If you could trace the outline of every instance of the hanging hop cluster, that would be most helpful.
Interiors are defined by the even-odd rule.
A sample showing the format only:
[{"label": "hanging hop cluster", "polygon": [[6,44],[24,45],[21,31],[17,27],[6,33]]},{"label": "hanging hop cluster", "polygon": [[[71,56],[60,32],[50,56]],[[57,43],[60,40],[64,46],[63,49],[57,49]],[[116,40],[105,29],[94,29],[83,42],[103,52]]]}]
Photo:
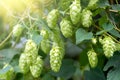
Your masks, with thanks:
[{"label": "hanging hop cluster", "polygon": [[80,0],[79,1],[75,0],[70,6],[70,16],[73,24],[77,24],[80,20],[80,18],[81,6],[80,7],[81,3],[80,5]]},{"label": "hanging hop cluster", "polygon": [[62,62],[62,61],[64,54],[64,49],[61,47],[57,46],[53,46],[50,52],[50,63],[51,67],[54,72],[58,72],[60,69]]},{"label": "hanging hop cluster", "polygon": [[103,40],[102,38],[101,44],[103,45],[104,55],[108,58],[112,57],[114,53],[114,52],[116,49],[115,43],[111,38],[106,36]]},{"label": "hanging hop cluster", "polygon": [[3,80],[13,80],[14,76],[14,70],[12,66],[8,64],[7,64],[2,68],[4,69],[9,67],[9,70],[2,74],[0,74],[0,79]]},{"label": "hanging hop cluster", "polygon": [[60,26],[62,34],[67,38],[71,37],[73,34],[73,27],[70,21],[66,19],[64,19],[60,22]]},{"label": "hanging hop cluster", "polygon": [[93,49],[91,50],[89,50],[87,54],[88,55],[88,59],[91,67],[94,68],[97,66],[98,60],[97,55]]},{"label": "hanging hop cluster", "polygon": [[98,6],[97,5],[98,0],[90,0],[88,4],[88,8],[90,9],[94,9]]},{"label": "hanging hop cluster", "polygon": [[21,34],[23,30],[23,26],[20,24],[18,24],[13,27],[13,31],[12,32],[14,37],[19,37]]},{"label": "hanging hop cluster", "polygon": [[[38,57],[38,51],[37,46],[34,42],[33,40],[28,40],[26,44],[24,52],[21,54],[19,61],[19,66],[22,72],[25,74],[28,72],[30,71],[28,70],[30,70],[33,76],[34,77],[38,77],[38,74],[39,72],[39,76],[40,75],[42,68],[43,65],[42,60],[40,57],[38,60],[39,55]],[[39,63],[40,66],[37,65],[37,68],[34,69],[35,70],[34,72],[32,67],[31,69],[30,67],[32,66],[36,66],[36,63]],[[38,72],[37,74],[36,71],[38,71]]]},{"label": "hanging hop cluster", "polygon": [[59,14],[59,11],[56,9],[54,9],[50,12],[49,13],[47,17],[47,21],[48,25],[51,29],[54,29],[56,26]]},{"label": "hanging hop cluster", "polygon": [[92,22],[92,12],[89,10],[85,9],[82,11],[82,15],[81,18],[82,24],[83,26],[88,28],[89,27],[91,26]]},{"label": "hanging hop cluster", "polygon": [[42,51],[47,54],[48,53],[49,53],[51,47],[49,43],[49,35],[48,31],[43,29],[42,31],[41,29],[41,35],[43,36],[43,40],[41,41],[40,46]]}]

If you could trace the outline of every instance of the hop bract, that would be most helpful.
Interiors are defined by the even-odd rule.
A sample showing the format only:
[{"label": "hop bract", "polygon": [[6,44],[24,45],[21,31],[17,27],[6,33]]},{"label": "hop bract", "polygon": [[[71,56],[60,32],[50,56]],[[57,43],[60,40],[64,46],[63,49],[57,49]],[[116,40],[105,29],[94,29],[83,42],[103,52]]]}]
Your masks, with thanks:
[{"label": "hop bract", "polygon": [[51,29],[54,29],[56,26],[59,14],[59,11],[56,9],[54,9],[50,12],[49,13],[47,17],[47,21],[48,25]]},{"label": "hop bract", "polygon": [[77,24],[80,20],[80,15],[81,9],[80,2],[76,1],[75,1],[71,4],[70,9],[70,16],[73,24]]},{"label": "hop bract", "polygon": [[94,68],[97,66],[98,61],[97,54],[93,51],[95,50],[90,50],[89,52],[88,50],[87,56],[88,54],[88,59],[91,67]]},{"label": "hop bract", "polygon": [[98,6],[97,5],[98,0],[90,0],[88,6],[89,9],[94,9]]},{"label": "hop bract", "polygon": [[13,33],[14,38],[15,37],[19,37],[21,34],[23,30],[23,26],[20,24],[15,25],[13,28],[13,32],[12,30]]},{"label": "hop bract", "polygon": [[73,27],[70,21],[66,19],[64,19],[60,22],[60,26],[62,34],[67,38],[72,36],[73,32]]},{"label": "hop bract", "polygon": [[42,35],[44,39],[48,39],[49,38],[49,34],[48,31],[47,31],[43,29],[42,29],[40,34]]},{"label": "hop bract", "polygon": [[82,24],[83,26],[88,28],[89,27],[91,26],[92,22],[92,12],[90,10],[84,9],[82,12],[81,18]]},{"label": "hop bract", "polygon": [[115,43],[110,37],[106,37],[101,41],[103,42],[101,42],[103,46],[104,54],[107,58],[109,58],[113,56],[114,52],[116,49]]}]

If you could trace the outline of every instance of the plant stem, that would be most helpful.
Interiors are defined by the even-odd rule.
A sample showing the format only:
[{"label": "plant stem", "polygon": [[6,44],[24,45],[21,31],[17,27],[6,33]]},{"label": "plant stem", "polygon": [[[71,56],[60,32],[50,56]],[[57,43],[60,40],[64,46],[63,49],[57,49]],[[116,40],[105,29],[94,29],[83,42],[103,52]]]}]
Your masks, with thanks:
[{"label": "plant stem", "polygon": [[11,36],[12,34],[12,30],[7,37],[0,43],[0,48]]}]

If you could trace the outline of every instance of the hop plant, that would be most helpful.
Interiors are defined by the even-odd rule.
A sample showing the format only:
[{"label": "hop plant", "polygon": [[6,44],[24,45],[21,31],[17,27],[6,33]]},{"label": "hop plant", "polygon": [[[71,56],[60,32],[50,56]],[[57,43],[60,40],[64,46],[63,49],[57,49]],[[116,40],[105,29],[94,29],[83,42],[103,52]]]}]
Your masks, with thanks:
[{"label": "hop plant", "polygon": [[25,48],[24,52],[25,52],[28,59],[27,58],[27,62],[29,65],[35,62],[36,57],[37,59],[38,51],[37,46],[33,40],[28,40],[25,46]]},{"label": "hop plant", "polygon": [[47,17],[47,21],[48,25],[51,29],[54,29],[56,26],[59,14],[59,11],[56,9],[54,9],[50,12],[49,13]]},{"label": "hop plant", "polygon": [[109,37],[106,36],[101,42],[103,46],[104,54],[107,58],[109,58],[113,56],[115,49],[116,51],[116,46],[114,41]]},{"label": "hop plant", "polygon": [[80,13],[81,11],[80,0],[78,1],[74,1],[70,6],[70,16],[73,23],[73,24],[77,24],[80,20]]},{"label": "hop plant", "polygon": [[92,23],[92,12],[90,10],[84,9],[82,12],[81,18],[82,24],[84,27],[90,27]]},{"label": "hop plant", "polygon": [[94,9],[98,6],[97,5],[98,0],[90,0],[88,4],[88,8],[90,9]]},{"label": "hop plant", "polygon": [[13,28],[13,32],[12,30],[13,33],[14,38],[15,37],[19,37],[21,34],[23,30],[23,26],[20,24],[15,25]]},{"label": "hop plant", "polygon": [[61,31],[63,35],[67,38],[72,36],[73,32],[73,27],[70,21],[66,19],[63,19],[60,23]]},{"label": "hop plant", "polygon": [[44,53],[49,53],[51,47],[49,43],[49,40],[44,40],[44,38],[41,42],[41,48]]},{"label": "hop plant", "polygon": [[53,47],[50,52],[50,63],[51,67],[54,72],[58,72],[60,69],[62,62],[62,58],[63,60],[64,53],[62,48],[58,46],[53,46]]},{"label": "hop plant", "polygon": [[44,30],[45,29],[42,29],[40,35],[42,35],[44,39],[48,39],[49,38],[49,34],[48,31]]},{"label": "hop plant", "polygon": [[41,56],[38,56],[35,63],[32,65],[30,67],[31,75],[32,73],[33,77],[37,78],[38,77],[39,77],[42,71],[43,65],[43,59],[42,61]]},{"label": "hop plant", "polygon": [[25,74],[29,71],[29,66],[27,62],[27,55],[24,53],[22,53],[19,60],[19,66],[22,72]]},{"label": "hop plant", "polygon": [[94,68],[97,66],[98,61],[97,54],[93,51],[95,50],[89,50],[87,54],[88,55],[88,59],[91,67]]}]

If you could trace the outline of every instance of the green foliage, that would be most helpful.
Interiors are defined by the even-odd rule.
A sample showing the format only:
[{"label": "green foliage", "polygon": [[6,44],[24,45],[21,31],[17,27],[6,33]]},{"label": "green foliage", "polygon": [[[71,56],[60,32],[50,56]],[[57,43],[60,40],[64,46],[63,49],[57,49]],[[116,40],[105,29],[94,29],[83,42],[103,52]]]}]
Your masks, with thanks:
[{"label": "green foliage", "polygon": [[[120,80],[119,73],[120,75],[120,57],[119,53],[120,47],[120,40],[119,42],[120,34],[120,4],[120,0],[38,0],[32,0],[22,1],[28,6],[21,12],[17,11],[14,13],[11,8],[8,8],[7,3],[11,3],[9,6],[13,4],[12,2],[7,2],[8,0],[0,2],[0,7],[3,6],[8,10],[9,15],[5,15],[10,17],[11,22],[3,17],[3,19],[1,15],[4,10],[1,10],[0,17],[0,56],[0,79],[11,80]],[[18,4],[15,9],[20,6]],[[5,1],[6,5],[4,6],[4,2]]]}]

